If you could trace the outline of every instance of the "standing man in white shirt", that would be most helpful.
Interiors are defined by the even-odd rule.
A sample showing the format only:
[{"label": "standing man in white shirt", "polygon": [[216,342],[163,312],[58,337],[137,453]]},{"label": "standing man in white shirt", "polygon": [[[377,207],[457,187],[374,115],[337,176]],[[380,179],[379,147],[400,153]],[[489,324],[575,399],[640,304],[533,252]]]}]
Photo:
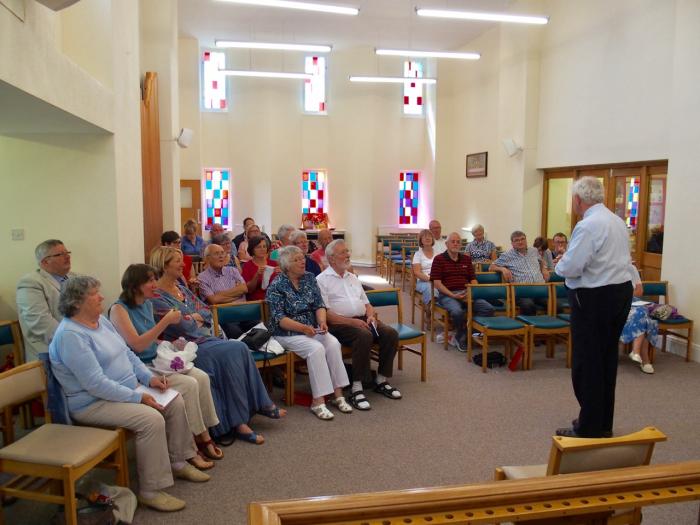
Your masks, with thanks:
[{"label": "standing man in white shirt", "polygon": [[434,219],[429,222],[429,229],[433,236],[435,242],[433,246],[433,251],[435,255],[445,252],[447,249],[446,240],[442,236],[442,229],[441,224],[438,220]]},{"label": "standing man in white shirt", "polygon": [[392,328],[382,323],[378,320],[357,276],[349,271],[350,261],[350,253],[344,241],[339,238],[326,246],[326,256],[330,266],[316,278],[327,310],[327,321],[330,333],[336,337],[341,344],[352,348],[352,391],[349,401],[357,410],[368,410],[372,407],[363,392],[363,381],[370,380],[370,353],[373,343],[377,342],[379,346],[379,361],[375,391],[391,399],[401,399],[401,393],[387,382],[393,376],[393,362],[398,346],[398,333]]},{"label": "standing man in white shirt", "polygon": [[48,352],[48,346],[51,341],[60,321],[63,317],[58,309],[59,299],[62,285],[71,275],[71,253],[59,239],[49,239],[39,244],[35,249],[35,255],[39,268],[21,278],[17,285],[16,300],[19,320],[25,343],[25,358],[27,362],[37,360],[40,353]]},{"label": "standing man in white shirt", "polygon": [[557,429],[557,435],[572,437],[612,437],[618,355],[618,341],[631,307],[634,269],[629,252],[629,241],[626,224],[603,204],[604,192],[602,184],[594,177],[582,177],[575,182],[572,188],[574,211],[583,218],[574,229],[568,249],[556,266],[556,272],[566,280],[571,308],[571,332],[573,351],[572,381],[575,395],[580,405],[579,417],[572,421],[572,427]]}]

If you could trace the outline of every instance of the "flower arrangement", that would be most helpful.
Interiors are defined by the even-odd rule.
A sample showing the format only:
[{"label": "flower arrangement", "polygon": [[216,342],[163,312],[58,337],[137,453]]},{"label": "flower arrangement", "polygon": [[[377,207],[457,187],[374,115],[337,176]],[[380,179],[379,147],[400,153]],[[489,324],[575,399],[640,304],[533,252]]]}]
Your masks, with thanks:
[{"label": "flower arrangement", "polygon": [[302,228],[307,229],[323,229],[329,227],[329,219],[327,213],[306,213],[302,215]]}]

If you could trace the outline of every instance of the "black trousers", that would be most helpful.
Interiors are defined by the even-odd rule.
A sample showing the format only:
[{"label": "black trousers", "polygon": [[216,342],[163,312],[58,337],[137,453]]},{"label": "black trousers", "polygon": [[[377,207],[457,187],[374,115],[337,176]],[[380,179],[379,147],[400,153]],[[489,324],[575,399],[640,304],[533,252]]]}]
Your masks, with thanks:
[{"label": "black trousers", "polygon": [[628,315],[631,305],[633,288],[630,281],[624,283],[594,288],[569,289],[568,294],[571,311],[571,328],[573,361],[572,374],[573,389],[580,406],[577,433],[585,437],[602,437],[603,431],[611,432],[613,427],[616,380],[618,361],[618,341]]},{"label": "black trousers", "polygon": [[[336,337],[341,344],[352,348],[352,368],[354,381],[367,381],[371,380],[370,367],[370,352],[374,339],[372,333],[368,330],[347,325],[329,324],[329,332]],[[398,335],[397,331],[377,320],[377,330],[379,334],[379,356],[378,373],[388,378],[393,376],[393,361],[398,348]],[[366,315],[358,318],[366,322]]]}]

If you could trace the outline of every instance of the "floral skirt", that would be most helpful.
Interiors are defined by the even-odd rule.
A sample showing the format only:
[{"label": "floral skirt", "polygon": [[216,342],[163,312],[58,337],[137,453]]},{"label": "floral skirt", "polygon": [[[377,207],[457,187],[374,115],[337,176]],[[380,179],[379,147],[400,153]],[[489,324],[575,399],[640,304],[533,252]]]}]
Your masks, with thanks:
[{"label": "floral skirt", "polygon": [[620,338],[623,343],[630,343],[638,337],[645,334],[650,344],[656,348],[660,348],[660,338],[658,332],[658,324],[656,320],[651,318],[646,307],[643,306],[631,308]]}]

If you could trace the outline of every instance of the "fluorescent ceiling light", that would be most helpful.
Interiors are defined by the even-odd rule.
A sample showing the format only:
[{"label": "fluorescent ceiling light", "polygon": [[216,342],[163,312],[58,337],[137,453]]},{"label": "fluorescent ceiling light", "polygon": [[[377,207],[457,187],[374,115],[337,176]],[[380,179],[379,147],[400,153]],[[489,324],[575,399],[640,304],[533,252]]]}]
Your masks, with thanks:
[{"label": "fluorescent ceiling light", "polygon": [[452,52],[430,51],[405,50],[387,49],[375,49],[375,53],[378,55],[397,56],[416,57],[441,58],[476,60],[480,59],[480,54],[472,52]]},{"label": "fluorescent ceiling light", "polygon": [[244,42],[221,40],[216,40],[215,43],[216,47],[221,48],[259,49],[266,50],[306,51],[323,53],[330,52],[333,47],[326,45],[294,44],[278,43]]},{"label": "fluorescent ceiling light", "polygon": [[412,82],[426,84],[436,84],[436,78],[423,78],[401,77],[392,77],[370,76],[350,76],[349,79],[352,82],[381,83],[399,83]]},{"label": "fluorescent ceiling light", "polygon": [[266,71],[236,70],[219,70],[219,72],[225,75],[230,76],[246,77],[267,78],[299,79],[309,80],[313,78],[311,74],[301,73],[274,72]]},{"label": "fluorescent ceiling light", "polygon": [[313,11],[320,12],[355,16],[359,14],[359,9],[355,8],[330,5],[286,0],[220,0],[231,3],[242,4],[266,7],[275,7],[292,9]]},{"label": "fluorescent ceiling light", "polygon": [[516,15],[494,13],[457,11],[415,8],[418,16],[442,18],[447,18],[468,20],[487,21],[505,22],[527,24],[536,24],[543,25],[548,23],[549,18],[542,16]]}]

